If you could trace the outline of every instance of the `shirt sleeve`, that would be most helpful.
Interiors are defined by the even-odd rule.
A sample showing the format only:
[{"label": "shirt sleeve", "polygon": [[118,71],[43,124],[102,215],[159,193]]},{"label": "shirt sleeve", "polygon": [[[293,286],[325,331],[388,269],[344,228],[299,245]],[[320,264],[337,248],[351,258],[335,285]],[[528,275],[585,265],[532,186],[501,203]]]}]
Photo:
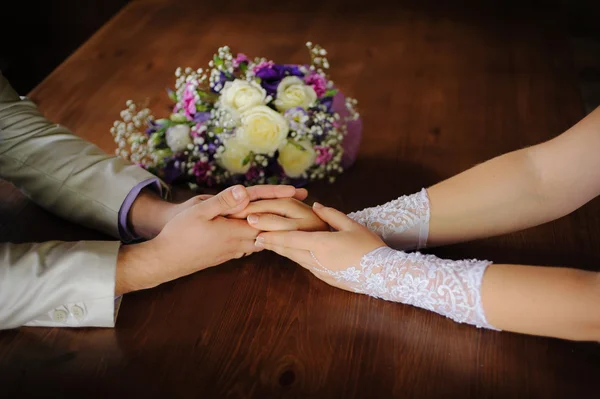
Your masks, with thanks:
[{"label": "shirt sleeve", "polygon": [[128,224],[128,215],[131,207],[137,198],[139,194],[144,188],[149,187],[156,191],[159,196],[163,198],[163,188],[159,179],[157,178],[151,178],[136,184],[126,197],[119,211],[118,217],[119,223],[119,232],[122,242],[129,243],[137,240],[141,237],[136,236]]}]

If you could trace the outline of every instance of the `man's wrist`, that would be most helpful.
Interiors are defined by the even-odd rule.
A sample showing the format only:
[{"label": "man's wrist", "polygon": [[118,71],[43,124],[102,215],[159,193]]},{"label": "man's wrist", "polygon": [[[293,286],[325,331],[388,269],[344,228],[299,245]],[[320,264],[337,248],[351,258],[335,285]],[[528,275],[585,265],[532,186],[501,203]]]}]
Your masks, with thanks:
[{"label": "man's wrist", "polygon": [[133,231],[136,236],[146,239],[150,239],[158,235],[170,218],[171,211],[176,205],[163,200],[159,195],[149,188],[144,188],[139,194],[133,203],[127,216],[127,221],[129,228]]},{"label": "man's wrist", "polygon": [[121,245],[117,257],[115,284],[115,296],[119,296],[131,292],[155,287],[159,283],[155,281],[152,270],[154,270],[156,262],[159,262],[158,258],[154,252],[154,243],[151,241],[142,243],[129,245]]}]

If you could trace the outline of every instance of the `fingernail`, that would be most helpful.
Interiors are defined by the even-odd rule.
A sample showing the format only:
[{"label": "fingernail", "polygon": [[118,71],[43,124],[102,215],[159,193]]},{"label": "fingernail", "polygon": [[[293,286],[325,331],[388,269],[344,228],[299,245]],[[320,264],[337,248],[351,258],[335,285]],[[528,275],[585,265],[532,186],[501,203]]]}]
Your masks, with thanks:
[{"label": "fingernail", "polygon": [[244,189],[241,187],[237,186],[233,188],[232,193],[235,200],[239,201],[243,199],[244,197]]},{"label": "fingernail", "polygon": [[[251,214],[252,215],[248,215],[247,220],[250,224],[256,224],[258,222],[259,218],[257,215]],[[257,239],[259,238],[258,236]],[[261,236],[260,238],[262,238]]]},{"label": "fingernail", "polygon": [[262,237],[257,237],[255,241],[255,246],[260,248],[264,248],[264,238]]},{"label": "fingernail", "polygon": [[317,202],[314,202],[313,207],[315,209],[322,209],[323,207],[323,205]]}]

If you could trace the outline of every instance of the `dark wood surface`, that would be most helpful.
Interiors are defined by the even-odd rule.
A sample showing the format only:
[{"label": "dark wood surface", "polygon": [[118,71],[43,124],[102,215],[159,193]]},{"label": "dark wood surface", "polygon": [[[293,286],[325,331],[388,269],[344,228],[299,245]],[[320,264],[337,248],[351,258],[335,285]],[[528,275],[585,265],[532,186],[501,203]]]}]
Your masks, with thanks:
[{"label": "dark wood surface", "polygon": [[[584,114],[570,50],[560,13],[521,6],[441,6],[422,1],[387,7],[364,2],[354,6],[343,0],[270,6],[248,1],[206,2],[154,0],[132,2],[30,94],[48,117],[112,153],[114,147],[109,129],[127,99],[147,99],[157,115],[169,111],[165,88],[173,85],[176,66],[204,66],[218,46],[226,45],[251,55],[263,55],[281,62],[305,62],[305,41],[320,43],[329,51],[334,81],[348,94],[357,98],[366,129],[358,163],[334,184],[309,185],[310,198],[349,211],[380,203],[439,181],[494,156],[553,137],[577,122]],[[290,262],[266,252],[125,297],[115,329],[67,329],[25,328],[0,332],[0,381],[1,397],[27,397],[35,394],[92,397],[272,397],[367,398],[484,397],[597,398],[600,391],[600,345],[480,330],[417,308],[356,295],[330,287]],[[599,270],[600,202],[595,200],[564,219],[516,234],[433,250],[435,254],[455,258],[478,257],[500,262],[560,265]],[[101,235],[62,221],[29,202],[7,182],[0,182],[0,239],[14,241],[106,239]]]}]

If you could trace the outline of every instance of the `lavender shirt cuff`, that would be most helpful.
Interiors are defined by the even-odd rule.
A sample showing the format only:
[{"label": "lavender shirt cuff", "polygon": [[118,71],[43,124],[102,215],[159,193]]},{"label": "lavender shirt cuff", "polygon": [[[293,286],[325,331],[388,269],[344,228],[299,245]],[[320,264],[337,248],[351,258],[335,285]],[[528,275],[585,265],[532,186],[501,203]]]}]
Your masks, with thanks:
[{"label": "lavender shirt cuff", "polygon": [[125,199],[119,211],[118,217],[119,221],[119,230],[122,241],[128,243],[140,239],[131,230],[128,225],[127,221],[129,210],[139,194],[144,188],[150,186],[162,197],[162,187],[158,178],[151,178],[137,184],[129,193]]}]

